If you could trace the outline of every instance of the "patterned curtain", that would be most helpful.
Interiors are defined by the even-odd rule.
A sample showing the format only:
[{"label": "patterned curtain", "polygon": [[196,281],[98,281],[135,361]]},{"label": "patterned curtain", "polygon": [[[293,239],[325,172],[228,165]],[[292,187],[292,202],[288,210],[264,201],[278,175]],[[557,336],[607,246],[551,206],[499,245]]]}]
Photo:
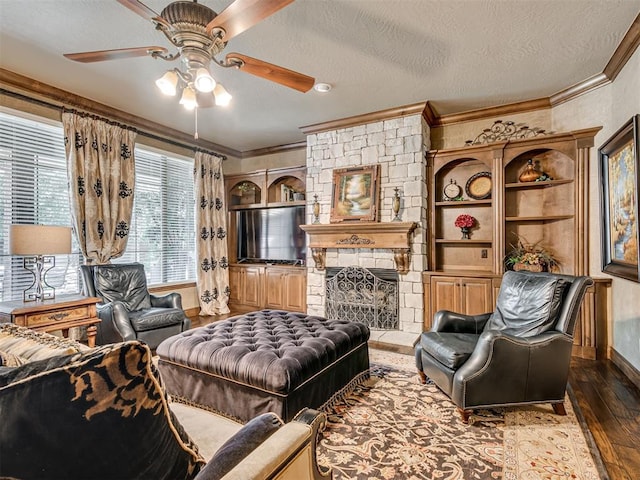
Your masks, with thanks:
[{"label": "patterned curtain", "polygon": [[134,147],[136,132],[94,117],[71,112],[63,112],[62,118],[65,135],[65,144],[67,159],[67,172],[70,194],[70,203],[75,233],[87,263],[104,264],[124,253],[128,238],[133,206],[133,194],[135,178]]},{"label": "patterned curtain", "polygon": [[229,313],[228,303],[230,290],[229,285],[227,235],[226,217],[227,213],[224,201],[224,183],[222,171],[222,159],[203,152],[196,152],[195,157],[194,179],[196,200],[197,258],[197,287],[202,316]]}]

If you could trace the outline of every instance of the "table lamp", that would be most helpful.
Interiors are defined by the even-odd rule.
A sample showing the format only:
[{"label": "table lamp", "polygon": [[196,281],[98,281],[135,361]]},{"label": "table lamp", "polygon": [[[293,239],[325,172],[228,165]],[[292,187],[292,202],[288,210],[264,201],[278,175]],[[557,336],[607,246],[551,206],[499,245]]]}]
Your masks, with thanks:
[{"label": "table lamp", "polygon": [[46,272],[55,266],[55,254],[71,254],[71,228],[62,226],[28,225],[9,225],[9,254],[23,256],[23,267],[34,275],[34,281],[23,293],[24,302],[33,301],[41,301],[55,298],[55,288],[47,284],[45,280]]}]

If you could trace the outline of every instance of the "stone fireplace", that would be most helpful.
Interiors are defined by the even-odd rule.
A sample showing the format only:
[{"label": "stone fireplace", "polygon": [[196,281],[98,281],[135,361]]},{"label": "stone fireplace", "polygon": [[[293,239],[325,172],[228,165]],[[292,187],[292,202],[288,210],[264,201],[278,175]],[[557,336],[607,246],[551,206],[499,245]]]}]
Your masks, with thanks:
[{"label": "stone fireplace", "polygon": [[[319,225],[312,225],[314,218],[309,207],[306,227],[321,228],[329,224],[333,186],[333,169],[380,164],[380,216],[378,226],[382,232],[368,232],[370,241],[367,245],[349,244],[336,244],[330,249],[308,248],[307,309],[309,314],[324,315],[327,311],[327,285],[326,268],[358,267],[366,269],[386,269],[397,271],[397,322],[396,331],[415,340],[422,330],[423,320],[423,290],[422,275],[426,262],[426,240],[427,198],[425,151],[429,148],[429,132],[421,111],[401,112],[398,117],[332,130],[305,128],[307,135],[307,199],[313,199],[316,194],[320,205]],[[396,186],[401,197],[400,219],[403,225],[409,227],[409,236],[405,231],[404,248],[400,249],[394,244],[387,242],[387,229],[401,222],[393,222],[392,200]],[[352,235],[362,235],[357,231],[359,224],[346,223],[333,225],[338,230],[342,229],[345,237]],[[359,227],[368,228],[365,222]]]}]

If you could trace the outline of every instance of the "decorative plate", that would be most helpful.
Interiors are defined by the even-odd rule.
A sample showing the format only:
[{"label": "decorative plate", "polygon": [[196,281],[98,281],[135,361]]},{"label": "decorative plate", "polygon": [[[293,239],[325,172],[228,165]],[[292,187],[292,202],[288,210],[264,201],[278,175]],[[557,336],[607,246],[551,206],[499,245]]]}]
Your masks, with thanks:
[{"label": "decorative plate", "polygon": [[468,196],[473,199],[478,200],[490,198],[491,194],[492,185],[491,172],[486,171],[477,173],[470,177],[466,183],[465,190]]}]

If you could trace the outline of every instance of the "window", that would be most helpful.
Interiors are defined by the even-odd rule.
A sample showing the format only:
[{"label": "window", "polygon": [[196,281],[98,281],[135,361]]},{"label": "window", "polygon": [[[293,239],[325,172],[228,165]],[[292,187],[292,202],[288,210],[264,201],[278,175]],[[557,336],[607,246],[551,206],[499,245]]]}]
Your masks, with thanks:
[{"label": "window", "polygon": [[172,158],[136,146],[135,152],[136,170],[136,183],[134,199],[134,209],[127,250],[121,258],[115,259],[113,263],[119,263],[136,261],[144,264],[148,282],[154,284],[184,281],[195,281],[195,216],[193,170],[193,161]]},{"label": "window", "polygon": [[[9,255],[9,226],[14,223],[61,225],[72,225],[69,205],[63,130],[60,124],[6,109],[0,112],[0,301],[21,299],[23,291],[32,284],[33,275],[22,267],[22,258]],[[188,159],[173,157],[136,147],[136,186],[132,224],[127,250],[115,263],[137,261],[144,264],[149,284],[185,281],[195,281],[195,224],[193,174],[193,162]],[[82,288],[77,267],[84,261],[74,238],[71,255],[56,255],[56,266],[47,273],[47,282],[56,288],[56,295],[77,292]]]},{"label": "window", "polygon": [[[1,301],[21,299],[24,290],[30,286],[34,276],[22,267],[23,257],[9,256],[9,227],[12,223],[62,225],[72,225],[69,207],[64,144],[62,127],[24,116],[16,116],[0,111],[0,297]],[[76,242],[72,247],[73,254],[56,256],[56,266],[46,274],[47,283],[56,288],[56,294],[78,292],[80,288],[78,273],[78,267],[82,258]]]}]

